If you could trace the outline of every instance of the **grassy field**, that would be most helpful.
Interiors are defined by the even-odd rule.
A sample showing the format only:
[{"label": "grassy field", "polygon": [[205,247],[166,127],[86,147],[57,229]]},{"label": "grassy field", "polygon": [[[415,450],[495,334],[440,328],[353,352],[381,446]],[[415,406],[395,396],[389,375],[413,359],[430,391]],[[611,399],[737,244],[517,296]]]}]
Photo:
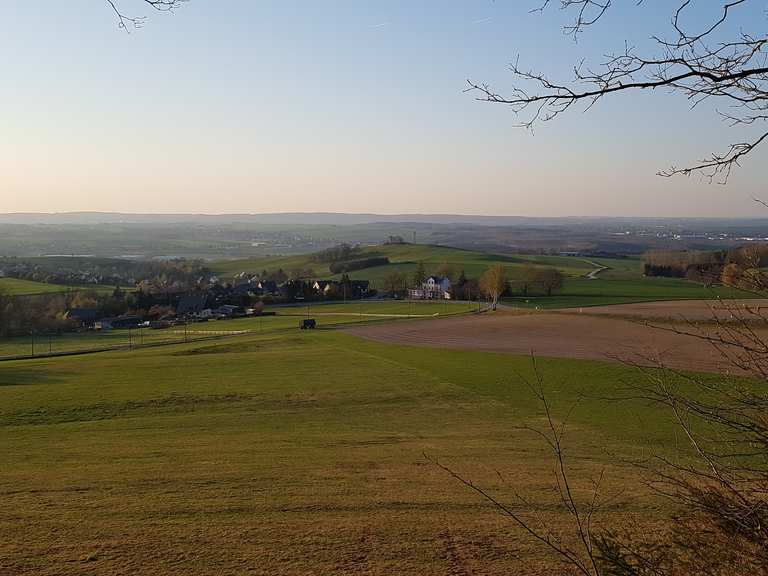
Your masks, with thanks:
[{"label": "grassy field", "polygon": [[[385,256],[390,260],[390,265],[374,267],[349,273],[350,278],[369,279],[375,286],[381,286],[386,275],[394,271],[414,273],[420,261],[424,263],[427,273],[433,273],[440,265],[447,264],[457,272],[464,270],[467,277],[479,277],[489,266],[499,263],[506,267],[511,276],[523,266],[528,264],[536,266],[555,266],[569,276],[576,277],[587,273],[595,268],[584,259],[555,256],[536,256],[491,254],[438,246],[414,244],[365,247],[358,258]],[[327,264],[314,262],[311,255],[293,256],[216,262],[211,265],[215,272],[225,277],[245,271],[252,273],[261,272],[264,268],[271,271],[281,268],[287,272],[293,269],[312,269],[318,278],[337,278],[341,275],[331,275]]]},{"label": "grassy field", "polygon": [[465,302],[437,301],[382,300],[352,300],[345,303],[311,303],[307,305],[277,307],[271,308],[279,314],[315,314],[319,315],[332,314],[382,316],[440,316],[465,313],[477,310],[477,304]]},{"label": "grassy field", "polygon": [[563,289],[549,297],[539,296],[504,298],[503,302],[509,305],[530,308],[552,309],[665,300],[731,298],[755,298],[754,294],[719,286],[709,288],[683,279],[642,277],[628,278],[604,276],[602,274],[595,279],[580,278],[568,279],[565,283]]},{"label": "grassy field", "polygon": [[[445,263],[457,273],[463,270],[468,278],[477,278],[492,264],[502,264],[506,269],[508,278],[513,281],[518,277],[524,265],[556,267],[566,276],[564,288],[551,297],[536,295],[524,298],[518,297],[506,300],[509,305],[532,308],[564,308],[658,300],[729,298],[750,298],[750,294],[720,287],[710,288],[682,279],[648,278],[643,276],[642,261],[637,258],[590,258],[551,256],[490,254],[444,247],[419,244],[367,247],[360,257],[387,256],[391,264],[352,272],[348,275],[353,279],[368,279],[374,288],[383,288],[385,276],[396,270],[411,275],[416,269],[419,262],[423,262],[427,273],[434,273]],[[265,269],[271,271],[281,268],[287,272],[297,269],[311,269],[317,278],[339,278],[330,274],[327,265],[312,261],[311,255],[302,255],[248,260],[232,260],[213,263],[212,268],[224,278],[242,272],[257,273]],[[607,267],[593,279],[585,277],[598,266]]]},{"label": "grassy field", "polygon": [[461,314],[476,310],[476,306],[459,303],[376,301],[349,301],[345,304],[320,304],[314,303],[309,306],[273,307],[277,315],[197,323],[191,323],[185,328],[181,326],[158,330],[150,329],[118,330],[98,332],[71,333],[56,335],[42,335],[0,339],[0,358],[34,355],[58,354],[99,350],[111,348],[119,349],[204,339],[238,333],[267,333],[290,332],[297,329],[298,317],[315,316],[320,329],[349,323],[372,322],[404,316],[427,317]]},{"label": "grassy field", "polygon": [[83,290],[93,290],[99,292],[111,293],[114,289],[114,286],[77,286],[57,284],[52,284],[20,279],[4,277],[0,279],[0,294],[14,296],[49,294]]},{"label": "grassy field", "polygon": [[[557,524],[563,519],[545,504],[552,501],[551,464],[540,440],[519,425],[542,425],[540,410],[520,376],[531,378],[530,360],[497,354],[402,347],[366,342],[332,331],[279,330],[278,324],[296,319],[277,316],[274,330],[225,340],[91,355],[0,363],[0,573],[11,575],[94,574],[461,574],[551,573],[552,567],[535,546],[474,495],[424,459],[423,452],[440,459],[510,502],[517,491],[543,505],[537,510]],[[607,465],[606,490],[620,492],[606,516],[620,522],[628,513],[651,514],[658,504],[633,482],[635,471],[613,461],[609,453],[632,453],[648,443],[661,447],[674,440],[667,417],[647,407],[594,400],[641,377],[635,370],[598,362],[541,359],[539,363],[557,414],[562,415],[583,392],[590,393],[571,417],[569,442],[579,498],[586,498],[590,479]]]}]

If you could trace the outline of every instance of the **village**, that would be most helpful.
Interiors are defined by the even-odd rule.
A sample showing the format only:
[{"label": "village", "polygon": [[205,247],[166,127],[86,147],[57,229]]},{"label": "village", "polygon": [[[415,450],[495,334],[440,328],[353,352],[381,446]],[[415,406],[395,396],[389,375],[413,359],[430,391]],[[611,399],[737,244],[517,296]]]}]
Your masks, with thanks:
[{"label": "village", "polygon": [[131,309],[125,313],[113,316],[101,314],[99,307],[71,307],[65,314],[73,330],[103,330],[144,328],[160,329],[200,322],[274,314],[264,310],[265,304],[291,306],[299,304],[320,303],[343,303],[367,299],[402,298],[405,294],[409,300],[452,300],[452,283],[448,277],[432,275],[425,278],[421,284],[402,292],[395,293],[374,289],[368,280],[351,280],[345,275],[339,280],[312,280],[294,279],[279,283],[274,280],[263,280],[256,276],[244,272],[235,276],[232,282],[222,283],[214,276],[210,288],[191,291],[165,291],[152,294],[136,293],[137,300],[149,300],[156,303],[144,308],[147,312],[139,313]]}]

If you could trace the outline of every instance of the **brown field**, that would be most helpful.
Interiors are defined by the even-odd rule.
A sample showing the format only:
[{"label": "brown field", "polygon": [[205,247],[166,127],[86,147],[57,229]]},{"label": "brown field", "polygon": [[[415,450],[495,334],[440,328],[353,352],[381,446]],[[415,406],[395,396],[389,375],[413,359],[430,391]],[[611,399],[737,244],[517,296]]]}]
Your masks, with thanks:
[{"label": "brown field", "polygon": [[629,304],[598,306],[583,308],[577,308],[562,310],[566,312],[594,315],[606,315],[649,320],[686,321],[710,321],[715,317],[720,320],[730,320],[732,316],[744,319],[753,319],[756,313],[768,313],[768,299],[751,299],[749,300],[726,300],[720,301],[704,300],[643,302]]},{"label": "brown field", "polygon": [[[711,372],[723,370],[728,366],[722,355],[706,342],[694,336],[676,333],[670,329],[702,330],[701,334],[713,334],[713,328],[703,325],[699,328],[668,324],[663,322],[686,319],[700,321],[713,318],[707,302],[691,301],[687,302],[668,302],[607,306],[554,312],[516,313],[504,311],[477,316],[468,316],[423,321],[349,327],[346,332],[364,338],[381,342],[433,347],[488,351],[549,357],[604,360],[648,364],[662,363],[671,368]],[[768,329],[756,328],[757,333],[768,337]],[[646,324],[647,319],[663,323],[652,326]],[[718,315],[723,319],[727,313],[721,310]]]}]

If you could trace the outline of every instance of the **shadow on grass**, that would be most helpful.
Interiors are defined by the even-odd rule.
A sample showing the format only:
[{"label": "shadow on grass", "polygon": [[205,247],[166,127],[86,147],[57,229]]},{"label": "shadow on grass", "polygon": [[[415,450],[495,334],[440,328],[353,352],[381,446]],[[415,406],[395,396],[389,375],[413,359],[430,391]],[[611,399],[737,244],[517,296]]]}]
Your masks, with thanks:
[{"label": "shadow on grass", "polygon": [[6,367],[0,365],[0,388],[6,387],[45,384],[55,384],[61,382],[63,379],[47,370],[41,369]]}]

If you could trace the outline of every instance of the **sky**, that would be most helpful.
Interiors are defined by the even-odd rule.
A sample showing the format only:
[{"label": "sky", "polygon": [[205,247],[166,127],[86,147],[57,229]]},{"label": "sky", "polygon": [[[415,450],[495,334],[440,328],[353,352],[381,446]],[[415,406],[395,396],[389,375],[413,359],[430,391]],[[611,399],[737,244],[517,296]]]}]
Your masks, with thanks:
[{"label": "sky", "polygon": [[[143,27],[128,34],[119,29],[106,0],[69,0],[65,2],[4,2],[4,29],[0,39],[0,212],[114,211],[140,213],[217,213],[312,212],[437,213],[542,216],[766,216],[752,198],[766,196],[766,150],[755,152],[723,187],[695,177],[660,178],[658,169],[691,163],[744,137],[723,123],[707,105],[693,111],[683,96],[661,92],[628,94],[605,100],[585,113],[580,107],[531,132],[517,127],[520,119],[506,106],[479,102],[464,91],[467,79],[488,83],[502,93],[513,85],[507,66],[517,57],[526,66],[566,80],[578,61],[599,62],[603,54],[631,45],[648,46],[650,35],[668,33],[670,0],[623,1],[577,41],[562,32],[570,18],[555,7],[543,13],[530,12],[541,0],[393,1],[191,0],[172,15],[155,13],[139,0],[120,0],[124,13],[149,16]],[[735,25],[765,23],[765,2],[756,2],[739,14]]]}]

